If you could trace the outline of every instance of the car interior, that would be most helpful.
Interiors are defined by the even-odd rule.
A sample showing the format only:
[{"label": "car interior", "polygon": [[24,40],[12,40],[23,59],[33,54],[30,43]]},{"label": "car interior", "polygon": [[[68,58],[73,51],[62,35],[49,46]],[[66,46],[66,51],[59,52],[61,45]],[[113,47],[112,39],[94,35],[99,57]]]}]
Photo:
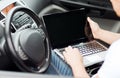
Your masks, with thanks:
[{"label": "car interior", "polygon": [[[51,60],[50,56],[52,51],[48,33],[45,26],[44,25],[42,19],[43,16],[54,14],[67,12],[80,9],[83,8],[86,10],[87,16],[89,16],[89,17],[100,25],[100,27],[106,30],[118,33],[120,32],[120,19],[115,13],[109,0],[8,0],[8,2],[4,0],[0,0],[0,50],[0,77],[7,78],[21,78],[21,77],[25,78],[29,78],[33,77],[38,78],[68,78],[66,77],[67,76],[46,74],[45,72],[50,64]],[[104,61],[85,67],[90,76],[94,75],[100,67],[103,62]],[[3,14],[2,10],[12,3],[14,4],[14,7],[6,14],[8,15]],[[102,41],[98,40],[100,42],[107,47],[111,46]]]}]

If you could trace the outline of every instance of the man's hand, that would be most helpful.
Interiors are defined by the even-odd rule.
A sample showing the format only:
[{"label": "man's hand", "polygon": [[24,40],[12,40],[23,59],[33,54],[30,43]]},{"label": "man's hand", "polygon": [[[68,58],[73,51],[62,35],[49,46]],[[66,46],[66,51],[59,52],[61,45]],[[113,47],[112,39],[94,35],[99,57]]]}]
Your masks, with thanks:
[{"label": "man's hand", "polygon": [[94,38],[99,39],[99,34],[101,33],[101,29],[97,23],[92,20],[88,17],[87,19],[90,25],[90,27],[92,31]]},{"label": "man's hand", "polygon": [[83,59],[81,53],[80,55],[80,51],[76,48],[72,48],[70,45],[69,47],[65,48],[65,52],[64,50],[63,54],[67,63],[73,68],[81,64],[82,62],[83,64]]},{"label": "man's hand", "polygon": [[65,52],[63,52],[63,54],[67,63],[71,66],[73,73],[74,77],[77,78],[90,78],[86,71],[84,67],[83,60],[82,56],[80,52],[77,48],[73,48],[70,46],[66,48],[65,47]]}]

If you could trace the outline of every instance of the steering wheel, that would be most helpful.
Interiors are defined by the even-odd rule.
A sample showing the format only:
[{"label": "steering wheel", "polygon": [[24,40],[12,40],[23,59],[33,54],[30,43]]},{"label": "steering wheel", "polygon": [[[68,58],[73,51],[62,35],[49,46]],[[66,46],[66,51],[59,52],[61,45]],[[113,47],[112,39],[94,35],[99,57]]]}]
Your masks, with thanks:
[{"label": "steering wheel", "polygon": [[[44,26],[42,24],[41,26],[41,21],[40,21],[38,16],[33,12],[29,9],[21,6],[17,6],[12,9],[11,10],[7,15],[6,21],[5,32],[5,37],[7,45],[7,49],[9,49],[9,51],[7,52],[10,57],[15,63],[22,71],[38,73],[41,73],[45,71],[49,65],[50,57],[51,48],[50,48],[48,36],[47,32]],[[19,30],[18,30],[14,33],[11,32],[11,27],[12,21],[14,17],[14,15],[18,12],[23,12],[29,15],[32,19],[35,24],[36,22],[37,28],[33,28],[29,27]]]}]

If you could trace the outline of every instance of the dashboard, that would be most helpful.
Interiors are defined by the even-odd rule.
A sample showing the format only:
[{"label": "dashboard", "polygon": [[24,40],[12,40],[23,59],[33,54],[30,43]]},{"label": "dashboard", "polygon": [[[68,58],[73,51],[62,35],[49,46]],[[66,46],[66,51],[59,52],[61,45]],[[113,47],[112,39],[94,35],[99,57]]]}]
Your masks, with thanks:
[{"label": "dashboard", "polygon": [[115,13],[109,0],[59,0],[60,3],[66,7],[71,8],[69,9],[74,9],[85,8],[87,10],[89,18],[90,17],[94,17],[101,18],[112,19],[119,20],[120,19]]},{"label": "dashboard", "polygon": [[[17,12],[13,17],[12,21],[12,25],[15,30],[17,30],[21,28],[23,25],[24,27],[22,28],[29,28],[33,23],[33,21],[30,16],[23,12]],[[24,26],[27,25],[29,26]]]},{"label": "dashboard", "polygon": [[[18,30],[27,28],[31,27],[30,28],[34,27],[33,28],[37,27],[37,26],[29,15],[23,12],[17,12],[13,17],[11,25],[11,30],[13,33]],[[1,18],[0,19],[0,23],[4,28],[5,24],[5,18],[6,16],[2,13],[0,13]]]}]

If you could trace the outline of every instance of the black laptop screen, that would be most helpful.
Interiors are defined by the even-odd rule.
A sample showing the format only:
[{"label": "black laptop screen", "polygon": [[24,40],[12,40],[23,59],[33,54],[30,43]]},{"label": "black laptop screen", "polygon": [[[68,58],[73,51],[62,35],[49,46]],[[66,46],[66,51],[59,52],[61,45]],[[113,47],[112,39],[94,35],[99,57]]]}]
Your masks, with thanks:
[{"label": "black laptop screen", "polygon": [[54,14],[48,15],[43,16],[44,23],[46,27],[48,34],[48,35],[50,39],[51,44],[53,48],[61,48],[66,46],[71,45],[82,42],[84,42],[88,39],[87,38],[85,34],[85,30],[84,27],[85,29],[86,20],[87,16],[86,15],[85,10],[77,10],[73,11],[61,13]]}]

